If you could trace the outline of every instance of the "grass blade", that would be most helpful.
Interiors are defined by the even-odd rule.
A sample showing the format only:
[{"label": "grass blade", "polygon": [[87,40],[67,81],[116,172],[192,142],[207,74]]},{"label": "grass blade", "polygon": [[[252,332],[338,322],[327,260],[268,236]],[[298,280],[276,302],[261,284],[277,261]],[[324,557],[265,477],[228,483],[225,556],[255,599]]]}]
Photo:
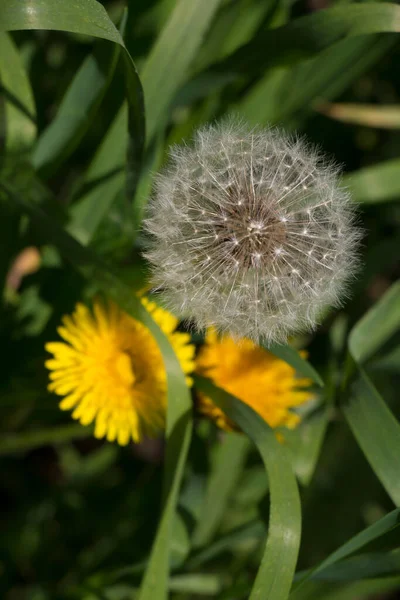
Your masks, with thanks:
[{"label": "grass blade", "polygon": [[342,177],[342,182],[348,189],[354,201],[363,204],[371,204],[396,200],[400,199],[400,180],[398,176],[400,165],[400,159],[396,158],[375,165],[363,168],[351,173],[347,174]]},{"label": "grass blade", "polygon": [[385,488],[395,505],[400,506],[400,425],[395,418],[365,373],[360,369],[360,377],[352,386],[350,397],[347,401],[343,403],[342,409],[349,425],[357,441],[367,458],[375,473]]},{"label": "grass blade", "polygon": [[349,348],[352,355],[358,363],[363,363],[373,356],[396,332],[400,330],[400,280],[391,286],[384,295],[357,323],[352,330],[349,337]]},{"label": "grass blade", "polygon": [[33,164],[36,169],[42,169],[52,167],[52,170],[68,157],[77,146],[87,131],[94,117],[111,80],[116,67],[121,47],[116,45],[114,51],[110,53],[108,47],[106,52],[102,52],[106,49],[101,44],[87,57],[72,81],[62,101],[56,116],[50,124],[42,133],[35,148],[32,159]]},{"label": "grass blade", "polygon": [[245,460],[249,449],[248,440],[240,434],[231,433],[226,435],[217,450],[217,455],[215,458],[214,467],[209,475],[207,489],[202,510],[197,526],[193,535],[193,547],[202,547],[207,545],[211,540],[219,527],[228,502],[233,492],[244,465]]},{"label": "grass blade", "polygon": [[249,407],[221,389],[215,387],[210,381],[196,376],[196,387],[214,400],[228,415],[254,442],[263,460],[268,476],[271,502],[268,537],[264,555],[250,595],[249,600],[285,600],[288,596],[294,573],[299,548],[301,527],[301,516],[300,501],[296,482],[286,450],[277,440],[273,431],[262,418]]},{"label": "grass blade", "polygon": [[261,344],[261,346],[279,358],[285,361],[291,366],[300,374],[311,379],[320,386],[323,387],[324,383],[321,377],[311,364],[300,355],[297,350],[289,345],[277,344],[276,343],[271,345]]},{"label": "grass blade", "polygon": [[5,130],[0,132],[0,137],[5,137],[5,149],[12,152],[19,152],[30,149],[36,136],[36,110],[31,86],[18,50],[11,37],[6,33],[0,31],[0,95],[4,94],[4,124],[0,123],[0,128]]}]

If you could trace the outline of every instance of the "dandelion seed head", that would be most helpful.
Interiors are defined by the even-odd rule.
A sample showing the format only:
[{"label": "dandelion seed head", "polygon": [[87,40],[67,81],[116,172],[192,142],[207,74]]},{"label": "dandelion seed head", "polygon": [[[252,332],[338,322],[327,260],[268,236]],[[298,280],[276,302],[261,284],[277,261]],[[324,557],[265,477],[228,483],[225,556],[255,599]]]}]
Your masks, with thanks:
[{"label": "dandelion seed head", "polygon": [[245,124],[230,120],[218,125],[204,127],[195,134],[193,146],[172,147],[169,163],[157,181],[155,194],[150,203],[146,229],[151,235],[147,256],[152,266],[152,282],[160,290],[167,305],[176,315],[193,320],[199,329],[212,326],[221,332],[258,341],[262,338],[268,342],[284,342],[290,334],[313,328],[325,306],[338,305],[357,264],[357,243],[360,237],[359,229],[355,225],[349,195],[338,183],[338,168],[302,139],[292,137],[276,128],[250,130]]}]

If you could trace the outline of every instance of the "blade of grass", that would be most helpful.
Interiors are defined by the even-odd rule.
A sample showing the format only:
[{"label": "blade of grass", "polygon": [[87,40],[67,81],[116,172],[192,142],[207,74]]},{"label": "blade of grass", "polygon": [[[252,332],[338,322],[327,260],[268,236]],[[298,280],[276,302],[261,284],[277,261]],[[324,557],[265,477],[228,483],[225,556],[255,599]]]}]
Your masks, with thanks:
[{"label": "blade of grass", "polygon": [[[206,4],[200,0],[180,0],[176,5],[160,36],[145,63],[141,75],[145,98],[148,145],[157,131],[161,133],[170,104],[179,87],[186,76],[191,62],[194,58],[215,12],[221,0],[209,0]],[[122,185],[121,174],[117,172],[123,167],[126,142],[127,118],[126,106],[124,104],[119,111],[100,146],[87,173],[87,183],[107,177],[104,181],[82,197],[72,212],[71,233],[79,232],[79,240],[87,245]],[[115,173],[110,178],[106,176]]]},{"label": "blade of grass", "polygon": [[291,366],[300,374],[309,378],[323,388],[324,383],[321,377],[311,364],[299,354],[297,350],[289,345],[277,344],[273,344],[269,345],[262,343],[261,346],[279,358],[285,361]]},{"label": "blade of grass", "polygon": [[84,136],[93,120],[113,76],[120,54],[121,46],[116,44],[112,53],[100,43],[85,60],[70,84],[54,119],[42,133],[39,138],[32,157],[33,166],[37,169],[46,169],[47,174],[53,172],[61,162],[65,160],[74,150]]},{"label": "blade of grass", "polygon": [[352,385],[349,399],[343,403],[342,409],[348,423],[360,447],[366,456],[375,473],[385,488],[395,505],[400,506],[400,425],[391,412],[365,373],[360,368],[360,375],[356,382]]},{"label": "blade of grass", "polygon": [[194,532],[192,544],[194,548],[205,547],[210,541],[218,530],[227,505],[236,485],[244,465],[249,449],[249,444],[247,438],[239,434],[231,433],[226,435],[218,447],[213,466],[208,478],[207,489],[201,514]]},{"label": "blade of grass", "polygon": [[400,199],[400,179],[398,175],[400,167],[400,159],[396,158],[378,164],[363,168],[351,173],[346,174],[342,178],[342,182],[348,189],[351,194],[353,201],[363,204],[371,204],[396,200]]},{"label": "blade of grass", "polygon": [[378,302],[361,318],[353,328],[349,337],[349,348],[352,355],[357,362],[362,364],[374,355],[400,328],[400,281],[394,283]]},{"label": "blade of grass", "polygon": [[316,106],[316,110],[321,113],[330,118],[341,122],[375,128],[396,129],[400,129],[400,106],[394,105],[361,104],[357,103],[336,103],[322,102]]},{"label": "blade of grass", "polygon": [[4,118],[4,123],[0,123],[0,140],[5,137],[5,150],[13,152],[19,152],[30,149],[36,136],[36,110],[31,86],[18,50],[11,37],[7,33],[0,31],[0,92],[4,97]]},{"label": "blade of grass", "polygon": [[79,424],[73,424],[69,425],[62,425],[55,427],[26,432],[22,431],[17,434],[3,434],[0,443],[0,455],[4,455],[21,452],[26,452],[45,445],[55,445],[86,437],[92,435],[92,431],[90,427],[85,427]]},{"label": "blade of grass", "polygon": [[240,73],[249,76],[262,72],[265,68],[285,64],[292,64],[296,61],[311,57],[343,39],[364,35],[387,32],[396,33],[400,31],[400,7],[390,3],[371,3],[367,3],[338,6],[318,11],[306,16],[295,19],[285,25],[266,32],[262,31],[247,44],[240,48],[226,59],[216,64],[211,70],[216,73],[224,72],[228,80],[233,81]]},{"label": "blade of grass", "polygon": [[313,589],[314,585],[311,579],[324,571],[325,569],[334,565],[340,561],[355,554],[362,549],[370,549],[372,544],[378,541],[382,542],[386,536],[391,537],[396,533],[400,533],[400,509],[396,509],[356,535],[334,552],[325,560],[302,576],[299,582],[295,584],[292,592],[290,595],[290,600],[299,600],[308,597],[307,592]]},{"label": "blade of grass", "polygon": [[301,514],[299,494],[296,482],[286,450],[277,440],[274,432],[261,417],[248,406],[221,389],[217,388],[207,379],[196,377],[196,387],[214,400],[228,415],[249,437],[255,443],[267,470],[270,492],[270,512],[268,536],[264,555],[250,595],[249,600],[285,600],[288,596],[292,581],[296,564],[300,540],[301,524]]},{"label": "blade of grass", "polygon": [[[97,37],[114,42],[122,48],[122,60],[125,68],[126,84],[127,107],[125,111],[124,130],[119,149],[124,157],[127,152],[126,169],[126,190],[129,197],[133,195],[139,175],[144,143],[144,109],[142,87],[135,66],[120,34],[108,16],[103,6],[95,0],[89,0],[77,3],[66,2],[62,0],[11,0],[0,5],[0,31],[15,30],[47,29],[64,31]],[[91,204],[92,220],[96,222],[96,216],[99,212],[98,207]],[[108,158],[113,155],[113,151],[109,151]],[[123,159],[119,166],[124,167]]]}]

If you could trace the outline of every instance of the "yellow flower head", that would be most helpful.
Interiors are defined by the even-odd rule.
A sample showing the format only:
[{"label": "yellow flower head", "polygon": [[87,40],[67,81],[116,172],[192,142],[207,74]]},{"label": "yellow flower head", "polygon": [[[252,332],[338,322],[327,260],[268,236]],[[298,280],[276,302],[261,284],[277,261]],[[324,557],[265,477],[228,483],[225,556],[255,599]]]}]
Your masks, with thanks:
[{"label": "yellow flower head", "polygon": [[[246,339],[237,342],[230,336],[219,337],[214,330],[209,330],[204,344],[199,353],[196,364],[196,372],[211,379],[215,384],[250,406],[273,428],[283,426],[294,428],[301,418],[289,409],[311,400],[312,396],[308,388],[311,384],[311,380],[306,378],[297,378],[295,370],[284,361]],[[213,419],[220,428],[229,430],[237,429],[235,425],[220,408],[215,405],[211,399],[203,394],[199,394],[198,405],[199,412]]]},{"label": "yellow flower head", "polygon": [[[95,437],[107,439],[126,446],[131,438],[137,443],[144,435],[153,436],[164,429],[167,395],[166,374],[160,350],[149,330],[141,323],[124,312],[111,302],[106,305],[96,300],[92,311],[82,304],[77,304],[73,315],[63,317],[63,326],[57,329],[64,342],[46,343],[46,350],[54,356],[44,364],[51,372],[48,390],[64,397],[59,406],[64,410],[73,409],[72,416],[86,426],[95,420]],[[178,321],[175,317],[146,299],[141,299],[144,305],[170,341],[185,374],[193,371],[195,349],[188,334],[175,331]]]}]

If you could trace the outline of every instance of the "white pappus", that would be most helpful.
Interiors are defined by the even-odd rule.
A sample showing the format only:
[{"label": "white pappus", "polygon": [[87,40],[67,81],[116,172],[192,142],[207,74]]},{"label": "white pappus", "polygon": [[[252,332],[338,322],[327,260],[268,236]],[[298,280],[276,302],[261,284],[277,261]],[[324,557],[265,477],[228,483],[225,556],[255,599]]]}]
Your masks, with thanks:
[{"label": "white pappus", "polygon": [[277,128],[249,128],[243,123],[231,119],[216,125],[203,127],[196,132],[192,146],[176,146],[171,149],[169,163],[157,179],[155,193],[149,204],[145,228],[151,235],[146,255],[152,266],[152,283],[161,293],[166,306],[178,316],[191,320],[199,330],[212,325],[220,332],[264,342],[285,342],[288,336],[314,327],[322,311],[329,305],[338,305],[355,270],[360,231],[354,224],[354,214],[348,192],[339,186],[337,166],[324,158],[318,150],[299,137],[291,136]]}]

